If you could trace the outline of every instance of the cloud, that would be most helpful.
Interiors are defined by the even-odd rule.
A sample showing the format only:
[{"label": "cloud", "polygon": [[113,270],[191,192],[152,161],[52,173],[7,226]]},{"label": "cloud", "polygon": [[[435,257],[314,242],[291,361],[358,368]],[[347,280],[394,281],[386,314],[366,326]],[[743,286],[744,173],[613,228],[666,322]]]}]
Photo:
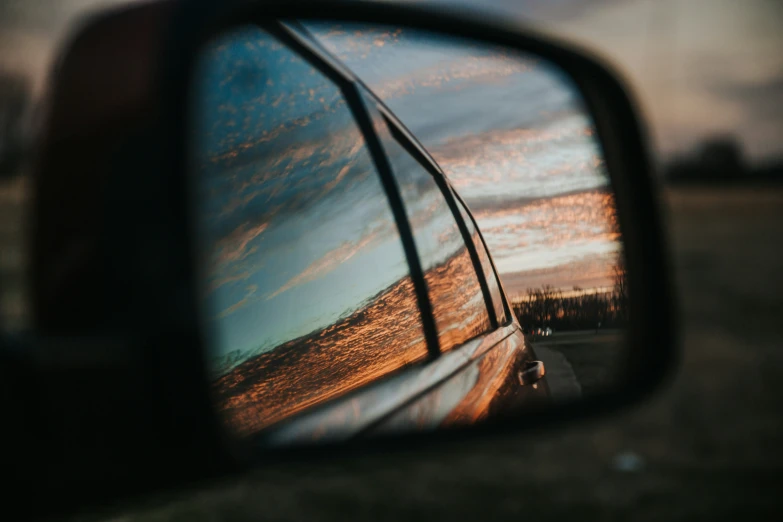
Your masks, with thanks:
[{"label": "cloud", "polygon": [[[581,256],[616,251],[621,245],[612,195],[604,191],[594,190],[531,201],[523,199],[516,208],[510,204],[500,208],[485,208],[474,213],[502,279],[509,291],[520,292],[531,285],[524,277],[542,274],[547,276],[536,280],[542,284],[555,284],[568,287],[575,283],[587,288],[587,280],[577,281],[581,274],[567,267]],[[581,272],[588,273],[586,267]]]},{"label": "cloud", "polygon": [[256,299],[253,299],[254,294],[258,291],[258,285],[249,285],[246,289],[246,293],[244,297],[240,300],[227,308],[221,312],[216,316],[216,319],[222,319],[232,314],[245,306]]},{"label": "cloud", "polygon": [[[608,182],[596,141],[592,136],[593,130],[584,119],[578,118],[559,120],[553,115],[549,126],[542,128],[501,129],[451,138],[442,144],[430,147],[430,152],[452,182],[465,198],[480,206],[503,204],[504,201],[551,195],[601,186]],[[477,201],[483,197],[486,201]]]},{"label": "cloud", "polygon": [[482,56],[461,56],[459,59],[416,70],[374,87],[375,94],[382,99],[388,99],[403,96],[412,92],[421,87],[442,90],[449,88],[457,89],[466,87],[465,81],[475,83],[493,83],[502,81],[514,74],[531,70],[533,66],[532,61],[517,57],[512,58],[497,56],[490,57]]},{"label": "cloud", "polygon": [[212,280],[207,289],[207,293],[210,293],[225,285],[233,282],[244,281],[248,279],[251,275],[250,271],[243,271],[236,274],[231,275],[220,278],[216,278]]},{"label": "cloud", "polygon": [[382,218],[364,229],[358,241],[344,241],[336,248],[328,252],[308,265],[305,269],[268,296],[267,299],[271,299],[293,287],[320,279],[337,268],[360,252],[367,251],[393,236],[396,230],[393,221]]},{"label": "cloud", "polygon": [[[489,240],[496,233],[519,242],[515,248],[494,248],[490,242],[490,251],[497,256],[516,252],[528,245],[529,240],[552,247],[582,240],[615,242],[619,238],[613,194],[609,191],[596,190],[575,193],[549,198],[543,198],[530,202],[523,199],[517,208],[510,205],[495,209],[486,208],[473,213],[484,235]],[[531,232],[544,231],[543,235],[531,236]]]},{"label": "cloud", "polygon": [[560,289],[569,290],[576,286],[586,289],[609,287],[613,284],[613,270],[617,263],[617,253],[608,254],[594,254],[582,256],[565,263],[554,266],[521,271],[503,273],[502,280],[505,288],[511,297],[523,295],[528,288],[537,288],[548,284]]},{"label": "cloud", "polygon": [[[551,143],[562,138],[575,135],[583,135],[590,130],[588,128],[560,128],[540,129],[534,128],[512,129],[495,129],[482,133],[463,136],[455,136],[441,145],[430,148],[430,152],[441,166],[449,165],[453,168],[459,166],[474,167],[487,161],[491,162],[504,158],[509,154],[513,154],[512,162],[525,162],[523,152],[534,146]],[[492,157],[493,152],[503,157]]]},{"label": "cloud", "polygon": [[265,231],[268,226],[267,222],[252,224],[249,222],[245,222],[235,229],[227,236],[218,241],[215,247],[214,254],[213,271],[219,270],[228,263],[235,262],[244,259],[247,255],[255,250],[248,247],[253,240],[258,237]]}]

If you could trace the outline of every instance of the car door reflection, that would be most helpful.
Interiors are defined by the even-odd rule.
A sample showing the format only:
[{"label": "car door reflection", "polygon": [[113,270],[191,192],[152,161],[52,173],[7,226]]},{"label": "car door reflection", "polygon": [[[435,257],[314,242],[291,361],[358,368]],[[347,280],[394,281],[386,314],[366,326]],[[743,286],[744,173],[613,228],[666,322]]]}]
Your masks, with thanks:
[{"label": "car door reflection", "polygon": [[364,139],[338,86],[261,28],[247,28],[220,35],[203,50],[196,79],[194,110],[196,125],[192,161],[197,177],[198,241],[202,255],[203,313],[208,323],[208,360],[213,377],[212,391],[217,407],[236,436],[249,436],[304,409],[317,405],[423,359],[428,355],[412,280],[393,216]]}]

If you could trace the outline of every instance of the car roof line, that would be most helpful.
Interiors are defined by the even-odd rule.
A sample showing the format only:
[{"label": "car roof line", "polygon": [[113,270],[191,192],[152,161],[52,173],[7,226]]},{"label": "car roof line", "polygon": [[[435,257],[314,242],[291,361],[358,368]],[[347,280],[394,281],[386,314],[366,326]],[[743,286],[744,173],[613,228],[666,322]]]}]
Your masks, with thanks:
[{"label": "car roof line", "polygon": [[416,148],[422,157],[441,175],[446,177],[440,166],[425,148],[421,144],[415,136],[374,92],[371,88],[364,83],[355,73],[324,47],[322,43],[305,27],[297,20],[293,21],[279,22],[283,27],[299,41],[336,69],[338,73],[348,81],[358,84],[364,90],[370,94],[378,109],[386,118],[389,123],[396,128],[405,139]]},{"label": "car roof line", "polygon": [[308,48],[308,50],[315,54],[330,67],[333,68],[346,82],[356,83],[358,80],[357,76],[344,64],[336,57],[332,54],[298,21],[278,21],[279,25],[292,37],[296,39],[298,43]]}]

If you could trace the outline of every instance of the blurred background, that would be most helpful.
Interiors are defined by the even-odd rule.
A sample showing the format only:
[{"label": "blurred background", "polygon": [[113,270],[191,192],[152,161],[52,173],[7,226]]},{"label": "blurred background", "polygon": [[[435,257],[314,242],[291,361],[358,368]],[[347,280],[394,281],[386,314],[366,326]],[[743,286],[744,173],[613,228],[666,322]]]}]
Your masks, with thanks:
[{"label": "blurred background", "polygon": [[[783,396],[783,344],[782,303],[783,171],[783,3],[778,0],[441,0],[434,3],[510,17],[576,43],[610,61],[630,85],[649,124],[660,177],[679,297],[682,332],[682,362],[665,389],[646,404],[625,414],[541,434],[477,441],[435,452],[269,467],[248,478],[216,487],[193,498],[162,499],[122,518],[137,520],[242,520],[355,519],[534,517],[539,520],[584,519],[733,519],[739,514],[766,520],[780,517],[777,499],[783,469],[781,400]],[[49,76],[59,48],[90,10],[130,2],[91,0],[7,0],[0,5],[0,279],[4,327],[21,328],[26,325],[24,227],[29,150],[36,136]]]}]

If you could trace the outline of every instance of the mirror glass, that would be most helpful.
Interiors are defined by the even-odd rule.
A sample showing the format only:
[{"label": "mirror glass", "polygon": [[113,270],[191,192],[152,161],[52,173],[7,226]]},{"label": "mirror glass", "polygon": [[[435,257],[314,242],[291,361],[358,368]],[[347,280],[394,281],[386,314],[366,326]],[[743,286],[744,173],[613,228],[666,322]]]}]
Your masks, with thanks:
[{"label": "mirror glass", "polygon": [[188,161],[191,178],[205,356],[216,412],[232,436],[260,448],[334,441],[384,434],[465,426],[553,407],[619,386],[626,351],[627,287],[612,188],[591,117],[576,86],[561,70],[537,57],[500,47],[397,27],[290,21],[232,27],[209,38],[202,47],[191,75]]}]

